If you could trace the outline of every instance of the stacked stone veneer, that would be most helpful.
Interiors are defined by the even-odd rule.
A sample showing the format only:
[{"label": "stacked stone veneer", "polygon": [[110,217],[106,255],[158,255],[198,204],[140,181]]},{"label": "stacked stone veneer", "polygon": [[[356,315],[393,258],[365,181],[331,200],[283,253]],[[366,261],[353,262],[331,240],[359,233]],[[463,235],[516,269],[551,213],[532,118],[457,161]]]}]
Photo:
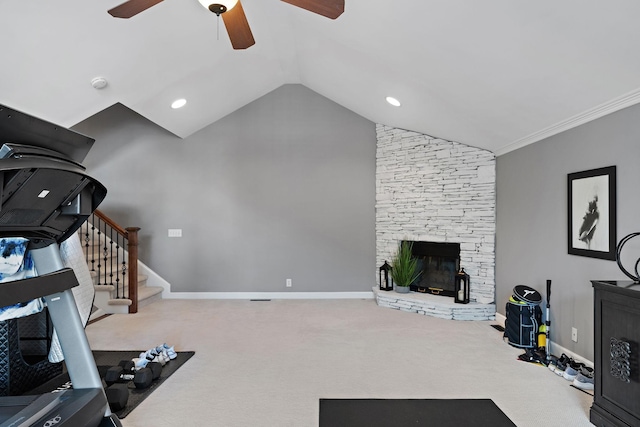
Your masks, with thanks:
[{"label": "stacked stone veneer", "polygon": [[487,305],[493,303],[495,298],[495,155],[488,151],[418,133],[377,124],[376,211],[376,265],[381,266],[385,260],[391,260],[401,240],[427,241],[461,243],[460,264],[471,277],[470,300]]}]

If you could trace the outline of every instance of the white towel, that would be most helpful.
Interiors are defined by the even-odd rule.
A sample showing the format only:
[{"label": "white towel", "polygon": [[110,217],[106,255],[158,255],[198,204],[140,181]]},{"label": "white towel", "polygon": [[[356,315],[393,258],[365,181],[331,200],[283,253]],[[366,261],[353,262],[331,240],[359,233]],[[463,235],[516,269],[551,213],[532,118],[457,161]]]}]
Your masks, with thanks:
[{"label": "white towel", "polygon": [[[72,291],[83,326],[86,326],[92,310],[95,293],[94,286],[80,240],[78,234],[74,234],[60,244],[60,251],[62,260],[65,267],[72,268],[80,285],[71,289]],[[54,328],[51,346],[49,354],[49,361],[54,363],[64,360],[64,356],[56,333]]]}]

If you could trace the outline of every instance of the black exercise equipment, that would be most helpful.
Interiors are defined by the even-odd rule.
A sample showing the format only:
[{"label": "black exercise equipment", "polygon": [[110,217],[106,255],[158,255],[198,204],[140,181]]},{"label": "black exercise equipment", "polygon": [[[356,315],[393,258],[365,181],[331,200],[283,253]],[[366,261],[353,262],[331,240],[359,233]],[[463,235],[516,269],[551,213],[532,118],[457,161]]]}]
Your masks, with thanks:
[{"label": "black exercise equipment", "polygon": [[133,381],[136,388],[141,389],[148,388],[151,384],[153,380],[151,370],[147,368],[143,368],[137,371],[127,371],[119,366],[113,366],[108,369],[105,375],[105,382],[107,385],[111,385],[117,382],[128,382]]},{"label": "black exercise equipment", "polygon": [[137,389],[144,389],[149,387],[153,381],[160,377],[162,370],[162,364],[155,362],[149,362],[146,367],[136,371],[135,364],[132,360],[121,360],[118,365],[108,369],[105,375],[104,379],[107,386],[105,391],[109,405],[112,411],[117,412],[125,408],[129,397],[129,384],[132,380],[134,385]]},{"label": "black exercise equipment", "polygon": [[[148,362],[145,367],[150,369],[152,372],[152,379],[155,380],[159,378],[161,374],[163,367],[161,363],[157,362]],[[125,371],[133,371],[135,368],[135,364],[134,360],[121,360],[118,365],[118,366],[122,367]]]},{"label": "black exercise equipment", "polygon": [[[10,319],[0,322],[0,343],[4,343],[0,348],[0,364],[2,374],[0,376],[0,396],[20,395],[63,373],[63,363],[50,363],[47,357],[47,352],[35,361],[32,354],[26,353],[23,341],[25,329],[32,331],[42,332],[42,321],[46,322],[48,314],[44,311],[27,317],[15,319]],[[45,348],[48,353],[48,347]]]},{"label": "black exercise equipment", "polygon": [[72,269],[64,268],[58,245],[74,233],[99,205],[106,195],[106,188],[96,180],[85,174],[85,168],[80,164],[94,143],[93,139],[0,105],[0,237],[23,237],[29,240],[28,249],[40,276],[29,279],[0,283],[0,308],[43,297],[60,343],[73,389],[35,396],[6,396],[0,398],[0,426],[78,426],[93,427],[122,426],[117,417],[111,412],[71,289],[79,284]]},{"label": "black exercise equipment", "polygon": [[133,381],[133,383],[137,389],[144,389],[149,387],[154,379],[157,379],[160,375],[162,368],[159,364],[152,362],[148,363],[146,367],[136,370],[132,361],[122,361],[119,365],[108,368],[104,378],[106,384],[109,386],[117,382],[126,382]]},{"label": "black exercise equipment", "polygon": [[128,384],[117,383],[109,386],[105,389],[105,393],[108,401],[109,406],[112,411],[117,412],[125,408],[127,404],[129,396]]},{"label": "black exercise equipment", "polygon": [[155,380],[159,378],[162,372],[162,364],[158,362],[150,362],[147,364],[147,368],[149,368],[152,372],[152,379]]}]

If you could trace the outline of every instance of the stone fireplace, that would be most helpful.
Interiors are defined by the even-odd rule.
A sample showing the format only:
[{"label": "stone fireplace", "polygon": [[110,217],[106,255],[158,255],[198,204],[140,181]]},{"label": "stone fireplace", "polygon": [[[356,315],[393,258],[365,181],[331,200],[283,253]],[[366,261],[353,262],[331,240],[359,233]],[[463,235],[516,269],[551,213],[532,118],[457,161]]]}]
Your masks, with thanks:
[{"label": "stone fireplace", "polygon": [[[495,313],[495,155],[488,151],[427,135],[377,124],[376,182],[376,267],[381,266],[385,260],[391,260],[402,240],[418,242],[444,243],[459,245],[459,264],[470,276],[470,304],[490,305]],[[392,292],[383,292],[388,298],[392,298]],[[435,297],[437,302],[446,298]]]}]

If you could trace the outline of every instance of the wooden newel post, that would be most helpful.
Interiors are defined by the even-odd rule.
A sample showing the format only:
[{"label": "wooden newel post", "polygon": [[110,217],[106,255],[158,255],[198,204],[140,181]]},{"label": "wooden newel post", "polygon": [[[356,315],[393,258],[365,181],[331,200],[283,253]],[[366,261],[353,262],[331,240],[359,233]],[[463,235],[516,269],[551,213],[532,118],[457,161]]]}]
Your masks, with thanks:
[{"label": "wooden newel post", "polygon": [[129,298],[132,302],[129,308],[129,313],[138,313],[138,265],[137,261],[138,257],[138,235],[139,227],[126,227],[127,234],[128,268],[128,284]]}]

